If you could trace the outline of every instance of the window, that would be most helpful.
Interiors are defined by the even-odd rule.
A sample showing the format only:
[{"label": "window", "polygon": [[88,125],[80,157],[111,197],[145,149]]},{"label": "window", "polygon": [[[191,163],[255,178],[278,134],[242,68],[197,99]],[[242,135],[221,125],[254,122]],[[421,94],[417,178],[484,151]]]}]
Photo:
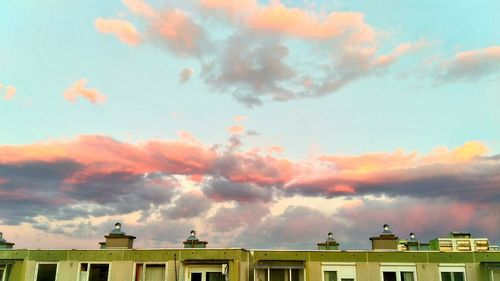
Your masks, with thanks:
[{"label": "window", "polygon": [[165,281],[166,279],[166,264],[150,264],[136,263],[135,277],[134,281]]},{"label": "window", "polygon": [[269,268],[262,269],[255,269],[255,280],[258,281],[304,281],[304,270],[295,268],[284,268],[279,269]]},{"label": "window", "polygon": [[331,263],[324,263],[322,267],[323,275],[323,281],[356,281],[356,268],[354,263],[345,264]]},{"label": "window", "polygon": [[223,264],[222,265],[206,266],[202,266],[192,265],[188,267],[187,281],[225,281],[227,275],[223,274],[224,269],[227,268],[227,265]]},{"label": "window", "polygon": [[441,272],[441,281],[465,281],[464,273],[460,272]]},{"label": "window", "polygon": [[57,263],[38,263],[37,266],[35,281],[55,281],[56,279],[57,271],[57,267],[58,267]]},{"label": "window", "polygon": [[109,264],[102,264],[96,263],[98,264],[90,263],[80,263],[79,281],[108,281],[109,271]]},{"label": "window", "polygon": [[415,265],[396,264],[392,265],[381,265],[381,279],[384,281],[417,281],[416,274],[416,269]]},{"label": "window", "polygon": [[465,265],[460,265],[452,264],[450,265],[440,265],[439,267],[440,277],[440,281],[466,281],[465,272]]}]

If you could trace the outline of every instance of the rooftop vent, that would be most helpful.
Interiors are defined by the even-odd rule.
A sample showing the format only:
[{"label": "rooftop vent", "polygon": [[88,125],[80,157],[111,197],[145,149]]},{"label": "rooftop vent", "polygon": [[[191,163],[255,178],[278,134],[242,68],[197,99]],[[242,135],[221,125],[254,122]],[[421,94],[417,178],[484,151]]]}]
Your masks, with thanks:
[{"label": "rooftop vent", "polygon": [[200,241],[196,236],[196,232],[195,230],[191,230],[190,234],[183,243],[184,244],[184,248],[206,248],[206,245],[209,243],[206,241]]},{"label": "rooftop vent", "polygon": [[318,249],[319,250],[339,250],[339,243],[334,239],[332,231],[327,234],[327,240],[324,242],[317,243]]},{"label": "rooftop vent", "polygon": [[15,244],[13,243],[8,242],[3,238],[3,234],[4,233],[0,232],[0,249],[12,249]]},{"label": "rooftop vent", "polygon": [[114,227],[110,232],[109,234],[105,236],[106,241],[104,242],[99,242],[101,249],[117,248],[130,249],[134,248],[133,247],[133,240],[137,237],[129,235],[126,235],[126,233],[122,231],[121,227],[121,223],[117,222],[118,223],[115,223]]},{"label": "rooftop vent", "polygon": [[418,242],[418,239],[417,241],[415,233],[411,232],[413,233],[410,233],[410,239],[407,241],[412,242]]},{"label": "rooftop vent", "polygon": [[385,235],[393,235],[392,231],[390,230],[390,226],[388,224],[384,224],[383,226],[383,230],[382,234]]},{"label": "rooftop vent", "polygon": [[115,223],[115,228],[110,231],[110,235],[126,235],[124,234],[126,233],[122,232],[121,227],[121,223],[117,223],[119,222]]}]

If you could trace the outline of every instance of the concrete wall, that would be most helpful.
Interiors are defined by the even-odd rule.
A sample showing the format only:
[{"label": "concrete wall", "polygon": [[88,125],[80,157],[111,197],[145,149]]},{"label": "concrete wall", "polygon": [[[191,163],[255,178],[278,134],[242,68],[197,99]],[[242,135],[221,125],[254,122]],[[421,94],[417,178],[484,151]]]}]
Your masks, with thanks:
[{"label": "concrete wall", "polygon": [[500,252],[474,253],[413,252],[350,251],[255,251],[251,253],[242,249],[183,249],[131,250],[127,249],[110,250],[0,250],[0,260],[15,262],[11,267],[10,281],[34,281],[37,262],[58,262],[57,281],[69,281],[76,280],[78,275],[80,262],[100,263],[110,263],[110,281],[132,281],[135,263],[167,263],[167,281],[175,281],[175,265],[177,265],[178,281],[184,281],[187,267],[189,263],[200,261],[214,264],[227,262],[229,266],[229,277],[231,281],[253,281],[253,275],[254,265],[260,262],[283,262],[297,265],[303,262],[306,281],[322,281],[322,266],[326,263],[334,264],[343,263],[355,263],[357,281],[380,281],[380,266],[390,264],[415,264],[418,281],[439,281],[439,264],[464,264],[466,269],[467,281],[489,281],[483,262],[500,263]]}]

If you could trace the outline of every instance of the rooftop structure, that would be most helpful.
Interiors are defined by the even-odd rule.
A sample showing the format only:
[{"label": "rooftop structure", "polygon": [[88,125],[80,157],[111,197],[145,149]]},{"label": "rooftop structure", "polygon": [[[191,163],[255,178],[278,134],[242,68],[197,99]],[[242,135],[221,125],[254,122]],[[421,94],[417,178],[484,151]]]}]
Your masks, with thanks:
[{"label": "rooftop structure", "polygon": [[111,230],[109,234],[105,236],[105,242],[100,242],[101,249],[124,248],[128,249],[132,249],[133,247],[133,242],[136,237],[134,236],[128,235],[124,232],[122,231],[121,227],[121,223],[116,223],[114,228]]},{"label": "rooftop structure", "polygon": [[430,241],[430,249],[435,250],[446,252],[455,252],[453,251],[462,252],[489,251],[489,242],[487,238],[473,238],[470,233],[458,232],[451,232],[447,237],[437,238]]},{"label": "rooftop structure", "polygon": [[[156,249],[134,249],[131,244],[135,237],[125,234],[118,222],[106,237],[100,250],[58,250],[0,249],[0,281],[120,281],[124,280],[141,281],[449,281],[500,281],[500,252],[472,250],[468,252],[446,252],[435,250],[424,249],[414,233],[410,234],[409,238],[399,240],[388,225],[384,225],[381,235],[370,238],[374,246],[372,251],[353,251],[339,250],[339,245],[330,231],[325,242],[317,243],[318,250],[250,250],[239,248],[210,249],[206,247],[208,242],[199,240],[194,229],[182,244],[184,248]],[[470,235],[461,237],[452,236],[445,239],[475,239]]]},{"label": "rooftop structure", "polygon": [[1,231],[0,233],[0,249],[12,249],[15,244],[16,243],[11,243],[6,241],[3,237],[3,233]]}]

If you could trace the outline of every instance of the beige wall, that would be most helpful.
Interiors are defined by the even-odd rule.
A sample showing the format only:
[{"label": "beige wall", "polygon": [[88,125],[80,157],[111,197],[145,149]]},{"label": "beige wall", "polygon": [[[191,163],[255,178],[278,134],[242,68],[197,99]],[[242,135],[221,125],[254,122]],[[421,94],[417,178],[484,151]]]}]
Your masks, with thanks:
[{"label": "beige wall", "polygon": [[478,265],[474,264],[466,264],[465,269],[466,267],[466,280],[469,281],[477,281],[481,280],[479,278],[480,273],[479,270]]},{"label": "beige wall", "polygon": [[119,261],[121,262],[115,261],[117,262],[112,262],[110,265],[110,273],[109,271],[110,276],[109,281],[132,281],[133,275],[134,262],[130,261]]},{"label": "beige wall", "polygon": [[418,281],[440,281],[438,264],[432,263],[434,264],[426,263],[417,263],[416,266],[417,273],[417,277]]},{"label": "beige wall", "polygon": [[58,266],[57,281],[77,280],[78,269],[79,263],[74,261],[62,261],[64,262],[59,262]]},{"label": "beige wall", "polygon": [[34,276],[35,272],[36,262],[32,261],[27,261],[25,267],[25,281],[34,281]]},{"label": "beige wall", "polygon": [[[370,263],[362,262],[358,262],[360,263],[356,263],[356,276],[358,281],[362,281],[360,280],[367,281],[373,281],[378,280],[378,276],[372,276],[371,272],[370,271]],[[378,271],[378,266],[377,269]]]},{"label": "beige wall", "polygon": [[307,281],[311,280],[315,280],[320,281],[322,280],[322,275],[321,277],[322,271],[321,262],[308,262],[306,265],[306,279]]}]

